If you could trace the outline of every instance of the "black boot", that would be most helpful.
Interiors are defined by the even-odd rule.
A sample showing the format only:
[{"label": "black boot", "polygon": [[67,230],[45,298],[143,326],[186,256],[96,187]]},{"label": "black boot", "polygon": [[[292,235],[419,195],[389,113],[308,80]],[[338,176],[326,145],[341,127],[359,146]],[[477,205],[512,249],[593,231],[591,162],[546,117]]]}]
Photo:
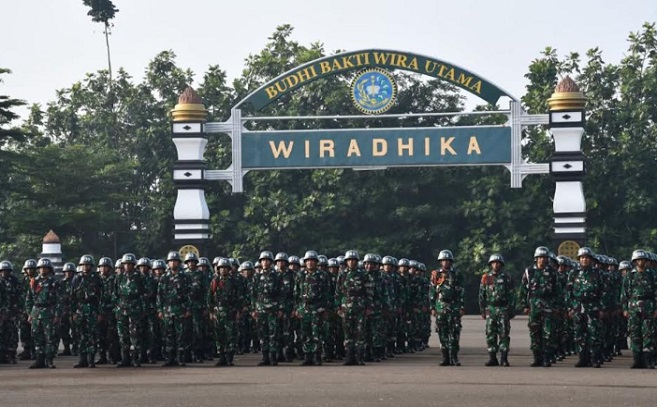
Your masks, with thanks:
[{"label": "black boot", "polygon": [[230,366],[234,366],[234,356],[235,352],[233,351],[229,351],[227,357],[228,365]]},{"label": "black boot", "polygon": [[43,354],[38,354],[37,353],[35,362],[30,365],[28,369],[39,369],[46,368],[45,361],[45,355]]},{"label": "black boot", "polygon": [[653,369],[655,368],[654,364],[654,360],[652,352],[647,351],[645,352],[644,353],[644,360],[645,368],[649,369]]},{"label": "black boot", "polygon": [[135,367],[141,367],[141,352],[139,352],[135,350],[136,351],[132,351],[131,358],[132,356],[132,366]]},{"label": "black boot", "polygon": [[373,360],[374,362],[379,363],[381,362],[383,357],[384,357],[384,348],[380,347],[377,347],[373,348]]},{"label": "black boot", "polygon": [[602,364],[603,358],[601,350],[596,350],[592,352],[590,365],[595,368],[600,368]]},{"label": "black boot", "polygon": [[322,364],[322,352],[320,351],[316,351],[314,357],[314,365],[321,366]]},{"label": "black boot", "polygon": [[30,360],[32,357],[31,352],[28,350],[30,349],[24,349],[24,351],[19,355],[19,359],[23,361],[28,360]]},{"label": "black boot", "polygon": [[505,367],[509,367],[510,365],[508,361],[508,351],[501,351],[500,365]]},{"label": "black boot", "polygon": [[91,352],[87,354],[88,362],[88,367],[90,368],[94,368],[96,367],[95,360],[95,352]]},{"label": "black boot", "polygon": [[577,363],[575,365],[576,368],[580,368],[587,367],[589,366],[588,353],[589,352],[583,349],[579,354],[579,358]]},{"label": "black boot", "polygon": [[631,369],[641,369],[645,368],[643,357],[643,353],[641,352],[633,352],[633,364],[631,365]]},{"label": "black boot", "polygon": [[177,361],[179,366],[186,366],[187,357],[188,353],[191,358],[191,356],[192,355],[187,352],[182,350],[179,350],[177,356],[178,354],[178,358]]},{"label": "black boot", "polygon": [[286,360],[285,355],[282,348],[276,352],[276,358],[277,362],[285,362]]},{"label": "black boot", "polygon": [[293,362],[294,358],[294,349],[290,346],[286,348],[285,353],[285,362],[289,363]]},{"label": "black boot", "polygon": [[346,357],[343,363],[343,365],[348,366],[352,366],[357,364],[356,360],[355,351],[352,347],[346,351]]},{"label": "black boot", "polygon": [[107,354],[105,351],[101,351],[100,354],[99,358],[95,363],[98,365],[104,365],[108,364]]},{"label": "black boot", "polygon": [[147,349],[142,349],[140,353],[139,358],[138,360],[140,364],[143,364],[148,363],[148,353]]},{"label": "black boot", "polygon": [[358,349],[356,353],[356,358],[357,364],[362,366],[365,365],[364,356],[364,350],[362,347]]},{"label": "black boot", "polygon": [[225,352],[220,352],[219,355],[219,361],[214,365],[218,367],[223,366],[227,366],[228,364],[227,358]]},{"label": "black boot", "polygon": [[458,358],[458,352],[453,350],[453,351],[450,352],[450,361],[452,366],[461,366],[460,362]]},{"label": "black boot", "polygon": [[260,362],[259,361],[258,366],[267,366],[271,365],[270,356],[269,352],[267,351],[262,351],[262,358]]},{"label": "black boot", "polygon": [[166,362],[161,366],[164,367],[168,367],[177,366],[176,355],[175,351],[171,351],[167,352],[167,357]]},{"label": "black boot", "polygon": [[[184,363],[193,363],[193,360],[192,353],[191,349],[189,349],[183,352],[184,356],[184,358],[182,359]],[[181,366],[184,366],[182,363]]]},{"label": "black boot", "polygon": [[373,361],[372,350],[371,346],[367,345],[365,347],[363,360],[366,362],[371,362]]},{"label": "black boot", "polygon": [[70,344],[64,344],[64,349],[60,354],[59,352],[58,356],[70,356],[71,354]]},{"label": "black boot", "polygon": [[449,366],[452,364],[451,363],[449,355],[449,350],[445,348],[443,348],[442,350],[441,348],[442,356],[442,362],[438,365],[443,366]]},{"label": "black boot", "polygon": [[278,365],[277,352],[273,351],[271,352],[270,353],[270,361],[272,366],[276,366]]},{"label": "black boot", "polygon": [[80,352],[79,357],[79,362],[72,367],[75,368],[85,368],[89,366],[87,360],[87,354],[84,352]]},{"label": "black boot", "polygon": [[129,349],[123,349],[121,353],[121,361],[117,365],[118,368],[129,367],[131,366],[130,353]]},{"label": "black boot", "polygon": [[305,353],[303,362],[299,365],[304,366],[310,366],[314,365],[313,356],[313,354],[309,352],[307,353]]},{"label": "black boot", "polygon": [[538,367],[542,366],[542,359],[539,351],[533,351],[533,362],[529,365],[532,367]]},{"label": "black boot", "polygon": [[545,367],[551,367],[552,365],[552,359],[551,352],[549,351],[545,351],[543,355],[543,362],[542,366]]},{"label": "black boot", "polygon": [[47,367],[51,369],[55,369],[56,367],[56,365],[54,363],[54,354],[47,354],[45,358],[45,363]]},{"label": "black boot", "polygon": [[492,366],[499,366],[499,363],[496,356],[496,352],[489,352],[489,359],[486,363],[485,361],[485,366],[489,367]]}]

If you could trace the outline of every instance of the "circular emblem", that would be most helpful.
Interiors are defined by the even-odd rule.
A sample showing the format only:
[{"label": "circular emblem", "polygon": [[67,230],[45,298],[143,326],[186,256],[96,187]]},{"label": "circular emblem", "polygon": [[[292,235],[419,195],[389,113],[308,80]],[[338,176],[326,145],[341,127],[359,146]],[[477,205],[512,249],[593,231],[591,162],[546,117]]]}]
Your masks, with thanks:
[{"label": "circular emblem", "polygon": [[360,72],[353,80],[351,86],[351,95],[354,105],[362,112],[366,114],[379,114],[388,110],[395,102],[397,91],[397,87],[393,77],[388,71],[380,68],[371,68]]},{"label": "circular emblem", "polygon": [[558,255],[566,256],[572,259],[577,258],[577,254],[580,246],[577,242],[568,240],[561,243],[558,248]]},{"label": "circular emblem", "polygon": [[196,247],[192,245],[185,245],[180,248],[179,252],[182,258],[184,258],[187,254],[191,252],[196,254],[197,257],[200,257],[200,253],[197,247]]}]

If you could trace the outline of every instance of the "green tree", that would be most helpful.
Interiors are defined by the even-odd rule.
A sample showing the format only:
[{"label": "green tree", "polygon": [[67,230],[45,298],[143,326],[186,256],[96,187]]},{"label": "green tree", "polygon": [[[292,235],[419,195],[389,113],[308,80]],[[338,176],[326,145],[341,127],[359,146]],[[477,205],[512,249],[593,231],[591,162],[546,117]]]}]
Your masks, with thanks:
[{"label": "green tree", "polygon": [[93,22],[103,23],[104,28],[103,32],[105,37],[108,64],[110,92],[111,91],[112,81],[112,74],[111,57],[109,39],[113,25],[114,24],[110,21],[114,19],[116,14],[119,10],[116,8],[111,0],[83,0],[84,5],[91,9],[86,14],[91,17]]}]

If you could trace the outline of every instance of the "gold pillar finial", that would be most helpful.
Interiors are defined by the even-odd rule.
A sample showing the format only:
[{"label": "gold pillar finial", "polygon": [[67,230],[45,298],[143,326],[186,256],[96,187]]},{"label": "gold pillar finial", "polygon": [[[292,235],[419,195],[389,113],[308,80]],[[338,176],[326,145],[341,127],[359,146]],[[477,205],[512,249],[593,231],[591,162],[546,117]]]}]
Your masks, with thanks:
[{"label": "gold pillar finial", "polygon": [[171,112],[174,122],[187,121],[200,121],[204,122],[207,120],[208,112],[205,108],[199,95],[192,87],[187,87],[180,96],[178,102]]},{"label": "gold pillar finial", "polygon": [[567,76],[559,82],[556,87],[554,92],[547,102],[551,111],[576,110],[583,110],[585,106],[587,99],[581,91],[573,79]]}]

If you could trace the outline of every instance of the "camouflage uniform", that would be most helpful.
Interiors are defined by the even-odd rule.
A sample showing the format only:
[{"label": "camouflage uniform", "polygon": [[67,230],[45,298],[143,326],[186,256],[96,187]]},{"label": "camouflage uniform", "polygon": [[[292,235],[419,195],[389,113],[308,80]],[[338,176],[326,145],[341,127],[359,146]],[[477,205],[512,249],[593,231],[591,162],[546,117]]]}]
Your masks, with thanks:
[{"label": "camouflage uniform", "polygon": [[143,301],[146,291],[143,276],[137,271],[133,269],[128,272],[128,264],[136,265],[136,258],[132,254],[124,256],[122,261],[124,268],[123,272],[116,277],[116,286],[115,290],[116,300],[116,316],[119,339],[122,353],[120,367],[130,366],[132,360],[132,365],[136,367],[140,365],[139,361],[141,356],[142,338],[139,334],[139,327],[144,314]]},{"label": "camouflage uniform", "polygon": [[191,303],[191,317],[188,321],[191,326],[191,349],[194,353],[194,358],[196,362],[202,362],[204,358],[205,338],[206,327],[208,323],[208,314],[207,295],[209,288],[209,283],[205,274],[200,269],[190,270],[187,273],[190,283],[190,290],[189,295]]},{"label": "camouflage uniform", "polygon": [[[60,296],[61,302],[61,319],[58,331],[57,343],[59,343],[60,339],[65,349],[58,355],[63,356],[71,355],[71,347],[73,340],[73,333],[77,332],[77,327],[72,319],[71,304],[72,298],[73,280],[76,275],[70,276],[65,272],[65,277],[59,282],[61,292]],[[75,273],[75,266],[73,263],[68,263],[73,269]],[[79,351],[78,347],[75,351]]]},{"label": "camouflage uniform", "polygon": [[285,254],[285,265],[283,270],[278,270],[279,275],[281,282],[281,292],[280,299],[281,303],[282,315],[280,322],[281,330],[280,328],[281,335],[277,357],[278,361],[284,361],[291,362],[294,356],[295,332],[294,319],[292,315],[294,310],[295,300],[294,293],[296,273],[287,267],[287,254]]},{"label": "camouflage uniform", "polygon": [[[442,268],[432,272],[431,283],[431,291],[430,298],[433,299],[433,310],[436,316],[436,327],[441,345],[443,356],[442,366],[448,363],[455,366],[461,366],[457,356],[460,349],[461,316],[464,309],[464,291],[462,275],[456,270],[451,265],[449,269]],[[449,259],[441,259],[439,255],[439,260],[451,260]],[[451,259],[451,251],[449,255]]]},{"label": "camouflage uniform", "polygon": [[[227,271],[225,275],[217,274],[211,282],[208,297],[208,303],[210,314],[214,322],[214,338],[220,359],[216,366],[233,365],[233,358],[236,348],[236,336],[235,332],[237,328],[236,323],[240,312],[242,308],[242,298],[240,294],[240,286],[236,278]],[[226,258],[219,262],[219,267],[223,267],[230,268],[230,264]],[[227,261],[222,263],[223,260]]]},{"label": "camouflage uniform", "polygon": [[[304,365],[321,365],[321,335],[324,324],[328,315],[328,311],[332,302],[332,297],[329,292],[330,280],[329,274],[314,267],[311,269],[307,269],[304,273],[300,273],[296,282],[294,293],[297,307],[296,310],[300,323],[303,336],[303,351],[305,356]],[[307,254],[303,259],[306,263],[310,258]],[[317,257],[315,253],[315,262]]]},{"label": "camouflage uniform", "polygon": [[[18,323],[19,319],[22,314],[20,306],[20,299],[22,292],[22,288],[19,280],[12,274],[13,266],[3,273],[9,274],[0,276],[0,363],[16,363],[18,340]],[[11,266],[10,262],[2,262],[7,264]]]},{"label": "camouflage uniform", "polygon": [[85,366],[95,367],[95,360],[97,333],[97,325],[102,294],[102,282],[95,272],[91,271],[87,273],[83,272],[75,277],[72,284],[71,301],[71,312],[74,317],[74,322],[77,326],[80,334],[80,367]]},{"label": "camouflage uniform", "polygon": [[[98,324],[98,348],[100,355],[99,359],[96,363],[98,364],[117,363],[119,358],[119,341],[116,316],[115,311],[117,305],[115,293],[116,283],[116,277],[114,274],[100,275],[102,287],[102,292],[99,307],[99,312],[100,320]],[[109,361],[107,357],[109,353]]]},{"label": "camouflage uniform", "polygon": [[20,356],[20,360],[30,360],[34,355],[34,346],[31,333],[31,324],[27,321],[31,310],[26,309],[25,302],[28,292],[31,286],[31,281],[36,277],[36,266],[37,262],[31,259],[26,261],[23,270],[25,274],[23,276],[21,280],[21,294],[19,304],[21,314],[19,317],[19,331],[20,339],[23,350]]},{"label": "camouflage uniform", "polygon": [[277,354],[280,325],[278,320],[282,314],[280,301],[281,289],[281,281],[279,276],[274,269],[271,267],[267,269],[263,269],[262,273],[256,276],[252,289],[252,308],[255,312],[258,331],[263,358],[260,365],[277,364]]},{"label": "camouflage uniform", "polygon": [[379,264],[378,255],[370,254],[365,254],[364,261],[366,272],[370,278],[373,291],[372,312],[366,317],[365,336],[365,347],[364,360],[380,362],[384,356],[384,351],[386,343],[386,328],[384,324],[384,311],[389,313],[390,303],[389,291],[390,289],[390,281],[379,269]]},{"label": "camouflage uniform", "polygon": [[56,341],[56,331],[60,316],[60,289],[56,280],[51,275],[53,270],[50,261],[46,259],[41,259],[38,264],[41,267],[51,269],[46,276],[40,275],[33,280],[26,298],[26,309],[30,310],[30,319],[32,326],[32,337],[34,342],[36,357],[36,362],[30,366],[32,368],[55,367],[53,363],[57,344]]},{"label": "camouflage uniform", "polygon": [[191,316],[190,283],[189,276],[184,273],[179,269],[173,269],[169,266],[166,272],[161,278],[158,286],[157,297],[157,309],[163,320],[163,331],[166,353],[167,351],[167,362],[165,365],[170,366],[175,364],[174,359],[177,350],[178,359],[177,364],[185,366],[185,352],[189,347],[189,340],[185,326],[186,320]]}]

